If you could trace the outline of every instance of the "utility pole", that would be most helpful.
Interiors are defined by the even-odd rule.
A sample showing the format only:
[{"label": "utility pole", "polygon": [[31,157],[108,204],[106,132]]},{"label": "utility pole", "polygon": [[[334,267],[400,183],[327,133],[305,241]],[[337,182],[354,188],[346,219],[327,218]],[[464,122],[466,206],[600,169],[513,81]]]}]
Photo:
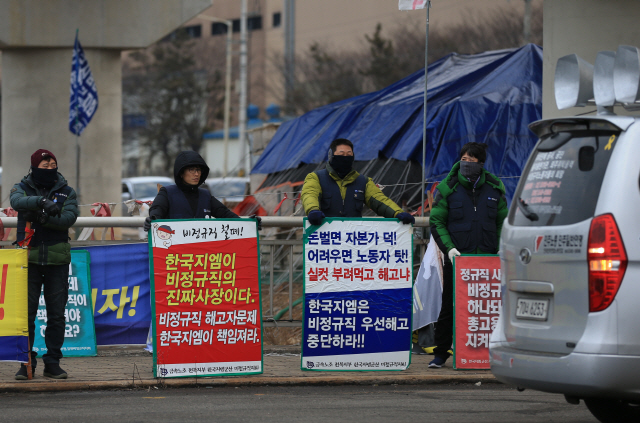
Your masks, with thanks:
[{"label": "utility pole", "polygon": [[241,144],[241,161],[244,172],[244,176],[248,175],[250,171],[248,168],[246,134],[246,127],[247,119],[246,115],[247,103],[247,0],[241,0],[240,45],[240,85],[239,114],[239,141]]},{"label": "utility pole", "polygon": [[525,5],[524,9],[523,28],[523,43],[527,45],[530,41],[531,33],[531,0],[524,0]]},{"label": "utility pole", "polygon": [[208,16],[206,15],[198,15],[198,18],[209,21],[221,23],[225,24],[227,28],[226,47],[226,60],[225,83],[224,119],[223,128],[224,157],[223,160],[223,175],[225,178],[228,174],[228,151],[229,137],[230,115],[231,80],[232,60],[232,21]]},{"label": "utility pole", "polygon": [[295,71],[295,0],[285,0],[285,48],[284,52],[285,68],[285,113],[290,114],[293,109],[292,98],[295,81],[294,75]]}]

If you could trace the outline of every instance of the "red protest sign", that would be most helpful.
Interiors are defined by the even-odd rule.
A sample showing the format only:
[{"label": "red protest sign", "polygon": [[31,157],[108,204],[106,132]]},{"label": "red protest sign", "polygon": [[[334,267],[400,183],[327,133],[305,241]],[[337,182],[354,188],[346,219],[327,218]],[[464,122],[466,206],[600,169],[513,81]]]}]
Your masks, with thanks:
[{"label": "red protest sign", "polygon": [[501,308],[501,272],[499,256],[495,255],[470,255],[455,257],[454,262],[454,369],[489,369],[489,338],[498,321]]},{"label": "red protest sign", "polygon": [[180,377],[262,373],[262,338],[260,304],[258,241],[255,221],[235,219],[217,220],[160,221],[154,225],[150,239],[153,278],[154,336],[154,376],[159,377]]}]

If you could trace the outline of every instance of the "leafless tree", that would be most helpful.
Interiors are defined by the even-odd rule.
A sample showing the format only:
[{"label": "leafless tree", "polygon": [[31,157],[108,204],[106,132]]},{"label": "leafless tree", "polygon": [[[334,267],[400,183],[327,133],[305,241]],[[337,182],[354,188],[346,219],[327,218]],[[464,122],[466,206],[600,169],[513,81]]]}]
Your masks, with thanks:
[{"label": "leafless tree", "polygon": [[[287,96],[282,88],[284,84],[275,84],[276,89],[272,91],[285,106],[285,114],[298,115],[323,105],[349,98],[363,93],[381,89],[424,67],[425,27],[406,25],[387,31],[378,23],[373,33],[365,36],[367,50],[336,52],[326,46],[315,43],[305,54],[295,57],[296,69],[294,88]],[[466,15],[460,24],[442,29],[438,28],[431,30],[429,36],[429,64],[450,53],[473,54],[485,51],[518,47],[523,45],[523,15],[515,6],[494,10],[491,15]],[[532,8],[531,23],[531,42],[542,46],[542,5],[538,4]],[[280,56],[271,58],[284,81],[285,75],[284,58]]]},{"label": "leafless tree", "polygon": [[198,151],[202,143],[202,135],[206,128],[206,115],[209,86],[207,73],[196,66],[192,45],[187,34],[182,31],[177,31],[167,40],[161,41],[147,50],[137,51],[131,54],[131,61],[127,63],[123,72],[123,97],[130,97],[123,102],[126,114],[127,108],[136,109],[145,117],[145,125],[138,131],[148,164],[146,168],[151,169],[155,157],[160,157],[164,174],[171,174],[174,160],[179,152],[186,149]]}]

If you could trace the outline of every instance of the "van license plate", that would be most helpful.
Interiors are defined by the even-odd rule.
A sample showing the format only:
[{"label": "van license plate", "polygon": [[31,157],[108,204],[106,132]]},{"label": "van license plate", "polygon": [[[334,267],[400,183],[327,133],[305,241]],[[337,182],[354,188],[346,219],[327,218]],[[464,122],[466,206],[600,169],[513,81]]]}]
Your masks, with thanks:
[{"label": "van license plate", "polygon": [[542,321],[547,320],[549,300],[536,300],[530,299],[518,298],[516,312],[516,318],[521,319],[540,320]]}]

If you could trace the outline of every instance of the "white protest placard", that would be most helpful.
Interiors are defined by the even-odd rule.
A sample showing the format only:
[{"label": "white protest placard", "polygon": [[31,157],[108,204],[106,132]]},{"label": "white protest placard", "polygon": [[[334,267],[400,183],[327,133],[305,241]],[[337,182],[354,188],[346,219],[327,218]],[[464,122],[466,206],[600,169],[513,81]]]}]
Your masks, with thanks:
[{"label": "white protest placard", "polygon": [[412,227],[391,219],[327,218],[322,226],[310,226],[305,220],[304,251],[304,277],[305,285],[301,369],[306,370],[333,370],[346,371],[379,370],[405,370],[410,363],[412,299]]}]

